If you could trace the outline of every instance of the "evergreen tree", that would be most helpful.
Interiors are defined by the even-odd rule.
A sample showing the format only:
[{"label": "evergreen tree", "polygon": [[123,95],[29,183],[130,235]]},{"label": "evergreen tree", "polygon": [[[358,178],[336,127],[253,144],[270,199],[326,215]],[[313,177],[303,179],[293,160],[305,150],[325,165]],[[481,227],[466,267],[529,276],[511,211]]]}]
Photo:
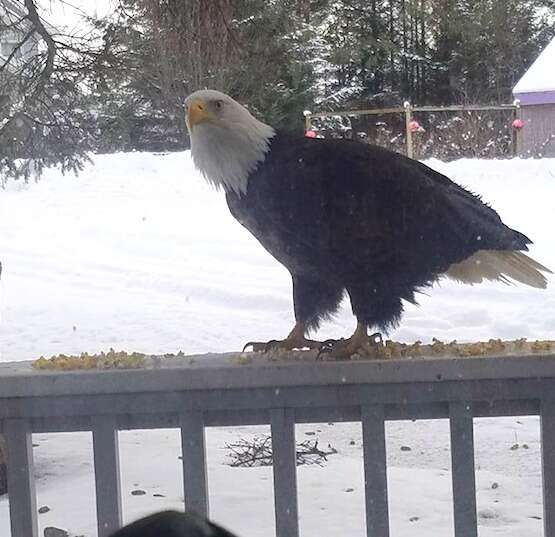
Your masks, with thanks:
[{"label": "evergreen tree", "polygon": [[[38,18],[35,0],[9,0],[23,8],[25,17],[19,21],[23,47],[30,34],[40,40],[39,52],[21,66],[16,56],[0,57],[0,172],[5,176],[29,176],[33,170],[58,163],[65,169],[79,169],[89,150],[178,149],[186,145],[182,102],[189,93],[203,87],[215,88],[237,97],[275,126],[300,131],[302,111],[307,108],[334,110],[356,107],[397,106],[407,99],[416,104],[497,103],[511,100],[511,88],[554,34],[555,0],[311,0],[120,0],[114,14],[102,20],[91,20],[94,39],[55,35]],[[0,30],[16,23],[0,20]]]}]

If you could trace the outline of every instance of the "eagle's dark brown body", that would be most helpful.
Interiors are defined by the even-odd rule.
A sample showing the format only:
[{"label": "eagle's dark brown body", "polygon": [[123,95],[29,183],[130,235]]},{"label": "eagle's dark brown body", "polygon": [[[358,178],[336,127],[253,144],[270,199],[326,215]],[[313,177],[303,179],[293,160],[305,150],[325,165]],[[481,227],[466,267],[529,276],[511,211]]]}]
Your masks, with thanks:
[{"label": "eagle's dark brown body", "polygon": [[247,192],[243,194],[227,193],[227,202],[232,213],[292,275],[296,319],[315,329],[321,320],[336,310],[345,292],[349,293],[353,311],[360,323],[386,330],[398,322],[403,310],[402,299],[415,302],[415,291],[433,283],[455,263],[461,262],[480,250],[526,250],[530,240],[524,235],[505,226],[495,211],[446,177],[418,162],[384,149],[352,141],[311,139],[279,133],[273,138],[265,160],[249,178]]}]

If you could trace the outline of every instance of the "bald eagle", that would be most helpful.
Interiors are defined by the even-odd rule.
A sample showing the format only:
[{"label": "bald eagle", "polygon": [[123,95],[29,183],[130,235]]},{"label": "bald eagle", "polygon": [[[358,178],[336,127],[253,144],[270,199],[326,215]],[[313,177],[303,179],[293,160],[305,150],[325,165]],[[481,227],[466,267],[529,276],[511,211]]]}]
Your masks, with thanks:
[{"label": "bald eagle", "polygon": [[[314,329],[337,310],[344,295],[348,295],[358,325],[352,337],[337,342],[331,352],[345,357],[368,344],[368,328],[375,328],[386,332],[399,324],[404,302],[415,303],[415,293],[431,285],[444,276],[469,285],[488,280],[507,282],[514,281],[537,288],[546,288],[549,270],[523,253],[531,242],[525,235],[506,226],[495,211],[476,196],[420,162],[376,146],[349,140],[310,138],[278,131],[253,117],[247,109],[225,94],[212,90],[201,90],[186,98],[186,121],[190,135],[192,157],[197,168],[211,184],[224,190],[231,214],[254,235],[266,250],[289,270],[292,278],[295,325],[285,341],[270,341],[272,347],[287,349],[321,347],[321,343],[307,339],[307,332]],[[267,344],[255,343],[254,350],[269,348]]]}]

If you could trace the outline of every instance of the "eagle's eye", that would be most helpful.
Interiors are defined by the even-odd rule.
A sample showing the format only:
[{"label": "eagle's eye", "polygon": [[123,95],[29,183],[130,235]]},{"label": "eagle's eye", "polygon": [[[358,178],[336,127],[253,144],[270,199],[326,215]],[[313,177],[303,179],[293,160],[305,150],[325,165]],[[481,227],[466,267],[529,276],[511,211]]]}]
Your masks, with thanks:
[{"label": "eagle's eye", "polygon": [[223,101],[219,100],[217,100],[216,102],[215,100],[215,105],[216,109],[220,110],[223,106]]}]

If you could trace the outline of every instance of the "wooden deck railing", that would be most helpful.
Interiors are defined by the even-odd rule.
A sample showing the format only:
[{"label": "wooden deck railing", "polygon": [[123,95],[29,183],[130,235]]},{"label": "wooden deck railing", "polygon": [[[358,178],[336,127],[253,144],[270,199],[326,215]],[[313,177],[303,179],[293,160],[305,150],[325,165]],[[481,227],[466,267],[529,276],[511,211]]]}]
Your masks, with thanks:
[{"label": "wooden deck railing", "polygon": [[185,509],[209,514],[204,427],[270,423],[273,443],[276,534],[280,537],[299,536],[294,423],[342,421],[361,421],[363,430],[367,536],[389,537],[385,420],[446,418],[450,420],[455,537],[477,537],[477,527],[473,432],[473,417],[541,415],[541,428],[545,537],[555,536],[555,355],[542,355],[467,359],[449,358],[378,361],[326,362],[272,362],[262,358],[243,365],[231,354],[158,361],[148,369],[65,372],[33,370],[29,363],[0,364],[0,431],[5,435],[8,448],[8,482],[12,537],[38,537],[31,434],[41,432],[92,431],[97,499],[98,537],[105,537],[121,524],[118,430],[176,427],[181,429]]}]

